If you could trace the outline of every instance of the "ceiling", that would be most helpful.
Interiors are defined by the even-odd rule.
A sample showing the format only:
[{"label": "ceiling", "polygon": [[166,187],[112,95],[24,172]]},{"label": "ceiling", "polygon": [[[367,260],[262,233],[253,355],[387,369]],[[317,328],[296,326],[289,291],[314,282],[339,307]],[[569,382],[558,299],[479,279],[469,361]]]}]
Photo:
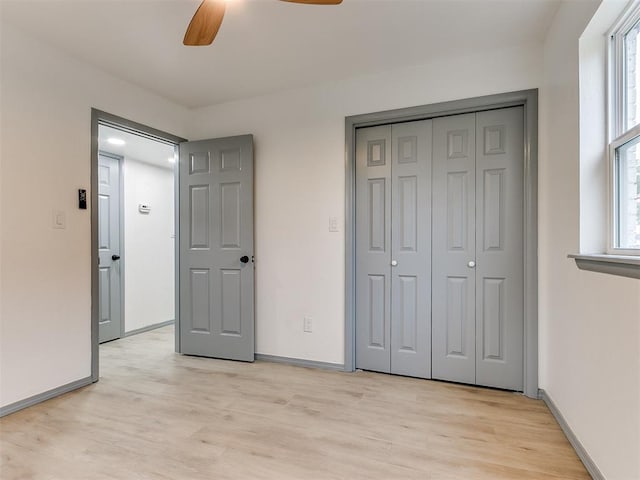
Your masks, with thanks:
[{"label": "ceiling", "polygon": [[[174,146],[170,145],[127,132],[107,126],[99,125],[99,150],[119,155],[131,159],[133,159],[159,167],[169,169],[173,169],[174,164],[169,161],[169,158],[175,158],[175,153]],[[124,145],[112,145],[108,140],[113,138],[125,141]]]},{"label": "ceiling", "polygon": [[113,75],[143,87],[186,107],[198,107],[408,66],[423,64],[440,57],[475,53],[484,50],[528,44],[542,41],[559,4],[558,0],[346,0],[339,6],[300,5],[276,0],[229,0],[223,24],[213,45],[206,47],[184,47],[181,39],[200,0],[0,0],[3,20]]}]

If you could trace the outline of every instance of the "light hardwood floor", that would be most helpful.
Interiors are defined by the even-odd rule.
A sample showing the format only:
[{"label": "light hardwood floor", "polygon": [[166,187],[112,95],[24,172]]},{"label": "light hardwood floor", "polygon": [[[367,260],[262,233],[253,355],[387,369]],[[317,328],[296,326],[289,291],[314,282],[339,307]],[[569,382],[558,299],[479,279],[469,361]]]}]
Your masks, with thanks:
[{"label": "light hardwood floor", "polygon": [[173,327],[166,328],[101,345],[101,382],[0,419],[1,476],[2,480],[25,479],[277,479],[463,479],[586,479],[590,478],[544,404],[514,393],[364,372],[350,373],[324,371],[263,362],[249,364],[182,356],[173,353]]}]

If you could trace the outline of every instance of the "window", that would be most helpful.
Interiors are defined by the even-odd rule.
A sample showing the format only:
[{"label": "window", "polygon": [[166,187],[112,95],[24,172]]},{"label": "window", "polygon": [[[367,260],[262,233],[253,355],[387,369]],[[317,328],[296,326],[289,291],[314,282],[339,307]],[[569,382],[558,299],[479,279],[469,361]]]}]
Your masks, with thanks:
[{"label": "window", "polygon": [[612,31],[610,36],[609,95],[609,107],[610,129],[609,133],[610,199],[611,228],[608,254],[640,255],[640,50],[640,2],[635,1],[627,10]]}]

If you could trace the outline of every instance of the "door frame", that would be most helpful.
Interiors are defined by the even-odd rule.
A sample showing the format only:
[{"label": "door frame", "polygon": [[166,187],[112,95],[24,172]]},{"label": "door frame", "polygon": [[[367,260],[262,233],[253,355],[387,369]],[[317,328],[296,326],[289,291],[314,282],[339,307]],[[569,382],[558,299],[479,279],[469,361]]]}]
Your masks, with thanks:
[{"label": "door frame", "polygon": [[[125,263],[124,226],[124,174],[123,170],[124,156],[102,150],[98,150],[98,155],[105,156],[117,161],[119,166],[118,174],[119,188],[119,210],[118,214],[119,232],[119,253],[121,257],[119,261],[120,267],[120,338],[123,338],[125,333],[125,312],[124,308],[125,302],[125,281],[124,274],[126,265]],[[96,199],[96,216],[99,212],[98,204]],[[96,246],[97,249],[97,241]],[[99,279],[98,284],[99,287]]]},{"label": "door frame", "polygon": [[[90,195],[91,221],[91,359],[91,378],[94,383],[99,380],[99,299],[98,250],[98,182],[99,124],[113,127],[154,140],[174,144],[177,156],[179,143],[187,141],[187,139],[96,109],[91,108],[91,155],[90,159],[91,173]],[[179,237],[178,224],[179,218],[178,197],[178,162],[174,166],[175,235],[175,273],[176,277],[175,290],[175,323],[176,327],[175,342],[175,350],[179,353],[179,285],[178,281],[179,263]],[[124,330],[124,316],[122,316],[122,327]],[[124,277],[120,286],[124,289]],[[124,233],[121,229],[121,239]],[[122,183],[121,190],[125,190]],[[125,205],[120,205],[122,210]]]},{"label": "door frame", "polygon": [[350,116],[345,118],[345,312],[345,371],[355,371],[355,307],[355,218],[356,214],[355,193],[355,162],[356,129],[365,127],[436,118],[446,116],[519,106],[524,107],[524,201],[523,206],[524,228],[524,296],[523,393],[530,398],[538,398],[538,219],[538,88],[405,108]]}]

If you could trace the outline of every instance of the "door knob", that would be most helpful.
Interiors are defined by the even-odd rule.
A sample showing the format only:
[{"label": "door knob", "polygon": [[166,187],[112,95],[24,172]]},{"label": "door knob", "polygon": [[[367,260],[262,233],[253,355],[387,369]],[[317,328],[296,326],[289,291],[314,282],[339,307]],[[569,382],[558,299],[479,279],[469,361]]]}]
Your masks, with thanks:
[{"label": "door knob", "polygon": [[395,266],[394,267],[398,265],[398,262],[396,260],[392,260],[391,262],[391,266]]},{"label": "door knob", "polygon": [[116,261],[120,259],[121,257],[118,255],[113,254],[111,258],[112,258],[112,261]]},{"label": "door knob", "polygon": [[245,255],[240,258],[240,262],[245,263],[245,264],[249,262],[249,257]]},{"label": "door knob", "polygon": [[468,263],[468,267],[470,268],[474,268],[476,265],[477,264],[473,261],[469,261]]}]

